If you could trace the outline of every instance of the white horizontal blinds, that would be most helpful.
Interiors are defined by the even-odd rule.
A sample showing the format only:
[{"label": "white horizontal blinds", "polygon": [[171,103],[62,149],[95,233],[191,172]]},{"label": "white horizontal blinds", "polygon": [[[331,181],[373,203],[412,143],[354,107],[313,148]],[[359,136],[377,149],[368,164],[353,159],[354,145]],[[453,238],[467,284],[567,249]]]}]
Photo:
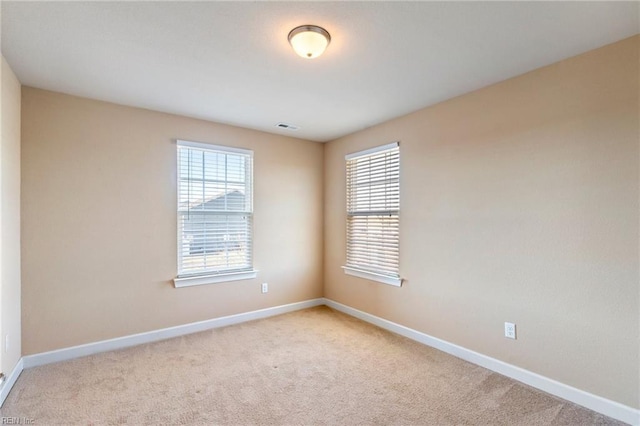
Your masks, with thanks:
[{"label": "white horizontal blinds", "polygon": [[178,141],[178,276],[223,273],[252,270],[252,152],[248,151],[211,146],[211,148],[198,144]]},{"label": "white horizontal blinds", "polygon": [[400,207],[399,180],[399,150],[398,143],[388,145],[347,156],[347,266],[365,271],[392,277],[399,277],[399,211]]}]

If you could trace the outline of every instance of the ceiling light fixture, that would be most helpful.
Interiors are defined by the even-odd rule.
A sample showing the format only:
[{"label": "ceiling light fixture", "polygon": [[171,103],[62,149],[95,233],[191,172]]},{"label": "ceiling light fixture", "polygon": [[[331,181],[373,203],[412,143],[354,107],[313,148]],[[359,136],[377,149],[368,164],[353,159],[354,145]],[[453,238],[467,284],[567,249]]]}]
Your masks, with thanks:
[{"label": "ceiling light fixture", "polygon": [[288,40],[294,50],[299,56],[310,59],[316,58],[321,55],[329,44],[331,40],[330,34],[325,29],[315,25],[302,25],[291,30],[288,36]]}]

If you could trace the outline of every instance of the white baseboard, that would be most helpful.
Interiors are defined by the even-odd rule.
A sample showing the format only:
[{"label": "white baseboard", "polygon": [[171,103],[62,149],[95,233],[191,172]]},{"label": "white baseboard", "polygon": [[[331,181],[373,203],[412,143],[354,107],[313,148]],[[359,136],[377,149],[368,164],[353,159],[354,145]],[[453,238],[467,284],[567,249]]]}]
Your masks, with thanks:
[{"label": "white baseboard", "polygon": [[24,367],[23,358],[20,359],[12,371],[8,376],[0,389],[0,408],[2,406],[12,388],[17,380],[19,376],[22,372]]},{"label": "white baseboard", "polygon": [[426,334],[325,298],[323,303],[331,308],[408,338],[488,369],[536,388],[610,417],[635,426],[640,424],[640,410],[636,409],[581,390],[519,367],[504,362]]},{"label": "white baseboard", "polygon": [[319,298],[305,301],[228,316],[167,328],[97,342],[31,355],[23,356],[24,368],[29,368],[46,364],[63,361],[94,354],[172,338],[207,330],[291,312],[324,304],[324,299]]}]

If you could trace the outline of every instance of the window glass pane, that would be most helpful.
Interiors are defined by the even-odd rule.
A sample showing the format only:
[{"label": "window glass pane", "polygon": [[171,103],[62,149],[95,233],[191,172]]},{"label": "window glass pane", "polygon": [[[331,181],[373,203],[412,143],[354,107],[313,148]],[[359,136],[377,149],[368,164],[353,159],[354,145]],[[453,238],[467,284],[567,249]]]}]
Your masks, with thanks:
[{"label": "window glass pane", "polygon": [[391,277],[399,277],[399,209],[400,205],[399,188],[399,150],[397,146],[390,149],[350,158],[347,163],[347,266]]},{"label": "window glass pane", "polygon": [[252,238],[252,176],[251,172],[252,164],[251,154],[227,152],[221,147],[206,149],[178,145],[178,275],[210,274],[252,270],[251,242]]}]

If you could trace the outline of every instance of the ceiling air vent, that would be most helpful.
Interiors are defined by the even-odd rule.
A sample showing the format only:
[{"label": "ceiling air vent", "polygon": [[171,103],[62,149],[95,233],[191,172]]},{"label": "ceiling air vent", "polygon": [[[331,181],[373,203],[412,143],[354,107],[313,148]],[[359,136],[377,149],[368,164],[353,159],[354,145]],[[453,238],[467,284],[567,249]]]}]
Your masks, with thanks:
[{"label": "ceiling air vent", "polygon": [[299,127],[294,125],[280,122],[275,125],[278,128],[293,131],[295,131],[299,129]]}]

